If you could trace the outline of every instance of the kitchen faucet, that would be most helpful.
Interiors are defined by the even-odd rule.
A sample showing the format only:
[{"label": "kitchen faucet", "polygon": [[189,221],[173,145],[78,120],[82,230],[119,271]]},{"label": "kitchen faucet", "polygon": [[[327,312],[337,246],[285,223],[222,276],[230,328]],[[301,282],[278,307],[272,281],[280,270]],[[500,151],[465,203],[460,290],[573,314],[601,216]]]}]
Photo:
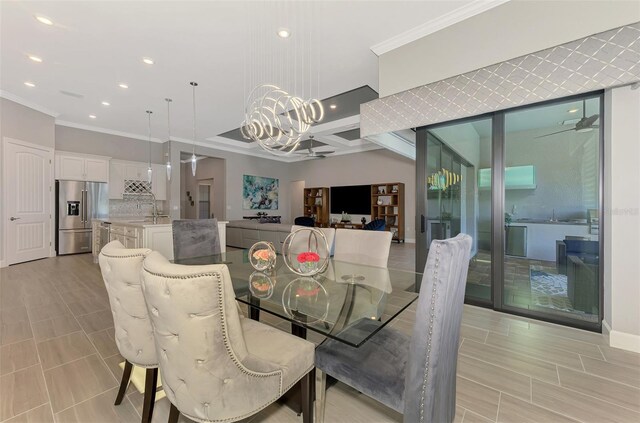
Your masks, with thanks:
[{"label": "kitchen faucet", "polygon": [[[151,203],[153,207],[153,213],[152,218],[153,224],[157,224],[158,218],[159,217],[157,209],[156,197],[154,193],[150,190],[152,189],[147,188],[146,190],[148,194],[150,194],[152,198],[150,201],[145,201],[141,203],[146,204]],[[140,204],[140,201],[137,202]]]}]

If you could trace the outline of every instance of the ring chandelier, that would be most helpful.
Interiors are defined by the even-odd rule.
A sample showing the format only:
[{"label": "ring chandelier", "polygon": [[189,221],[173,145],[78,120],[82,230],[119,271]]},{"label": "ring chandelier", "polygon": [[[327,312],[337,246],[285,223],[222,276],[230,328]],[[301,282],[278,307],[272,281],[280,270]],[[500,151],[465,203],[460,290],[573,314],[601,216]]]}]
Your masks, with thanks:
[{"label": "ring chandelier", "polygon": [[287,155],[295,151],[303,137],[309,130],[312,124],[320,122],[324,116],[324,110],[321,102],[315,98],[305,101],[299,97],[290,94],[277,86],[270,84],[263,84],[255,88],[248,97],[245,112],[245,118],[240,128],[243,138],[255,141],[264,149],[275,155]]}]

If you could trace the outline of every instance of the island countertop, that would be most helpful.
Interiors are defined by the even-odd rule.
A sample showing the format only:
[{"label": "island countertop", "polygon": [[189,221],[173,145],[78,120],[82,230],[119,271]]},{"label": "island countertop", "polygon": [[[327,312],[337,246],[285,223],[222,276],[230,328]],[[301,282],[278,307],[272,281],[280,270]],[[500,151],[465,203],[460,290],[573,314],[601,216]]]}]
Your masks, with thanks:
[{"label": "island countertop", "polygon": [[[153,223],[152,218],[150,217],[138,216],[124,217],[112,217],[93,219],[94,221],[99,222],[103,222],[122,225],[132,226],[144,228],[149,227],[159,227],[164,226],[171,227],[172,218],[166,216],[162,216],[158,218],[157,223]],[[218,221],[218,223],[226,224],[229,221]]]}]

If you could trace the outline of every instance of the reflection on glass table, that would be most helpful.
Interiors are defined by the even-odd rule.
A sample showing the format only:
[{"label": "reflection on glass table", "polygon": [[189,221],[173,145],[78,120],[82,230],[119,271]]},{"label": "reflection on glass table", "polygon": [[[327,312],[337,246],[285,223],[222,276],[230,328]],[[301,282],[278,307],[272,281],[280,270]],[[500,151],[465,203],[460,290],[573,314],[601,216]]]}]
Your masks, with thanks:
[{"label": "reflection on glass table", "polygon": [[[418,273],[357,264],[331,259],[323,272],[312,277],[301,276],[294,273],[283,264],[282,256],[278,255],[274,268],[269,271],[258,272],[251,266],[247,250],[237,250],[215,255],[174,261],[178,264],[191,265],[224,264],[228,265],[237,301],[250,306],[252,310],[266,312],[292,322],[292,332],[303,337],[307,329],[356,347],[361,345],[397,316],[417,299],[422,275]],[[369,319],[380,322],[369,331],[350,333],[342,329],[362,319]],[[251,317],[257,319],[258,313],[252,311]]]}]

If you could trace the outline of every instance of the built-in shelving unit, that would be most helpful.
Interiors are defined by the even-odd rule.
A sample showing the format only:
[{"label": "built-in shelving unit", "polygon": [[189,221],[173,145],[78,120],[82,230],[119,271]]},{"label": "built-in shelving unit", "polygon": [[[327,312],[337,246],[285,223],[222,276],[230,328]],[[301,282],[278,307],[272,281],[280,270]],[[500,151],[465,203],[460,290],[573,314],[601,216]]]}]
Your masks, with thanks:
[{"label": "built-in shelving unit", "polygon": [[404,183],[384,183],[380,184],[371,184],[371,220],[382,219],[386,221],[386,230],[393,232],[393,240],[400,242],[405,242],[405,187]]},{"label": "built-in shelving unit", "polygon": [[329,187],[320,187],[316,188],[304,188],[304,216],[315,218],[316,226],[323,227],[329,227],[329,221],[330,212],[329,205]]}]

